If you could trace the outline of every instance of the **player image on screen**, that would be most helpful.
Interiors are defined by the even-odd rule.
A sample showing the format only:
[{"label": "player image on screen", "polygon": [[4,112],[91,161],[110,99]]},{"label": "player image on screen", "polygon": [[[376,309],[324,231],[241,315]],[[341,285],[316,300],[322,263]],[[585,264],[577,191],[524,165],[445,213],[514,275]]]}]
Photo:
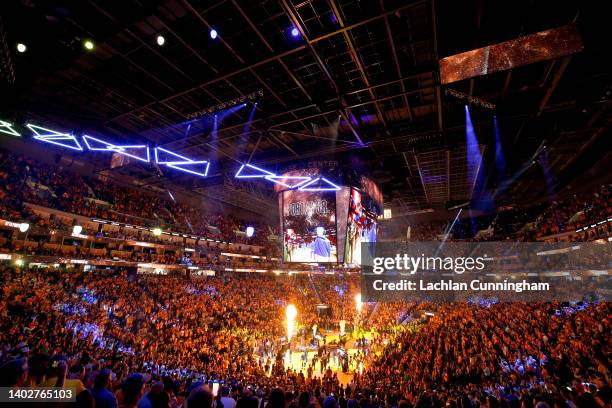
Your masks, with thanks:
[{"label": "player image on screen", "polygon": [[335,203],[335,192],[318,192],[284,191],[283,197],[284,260],[288,262],[337,262],[337,241]]},{"label": "player image on screen", "polygon": [[[361,243],[368,242],[376,242],[376,237],[378,225],[377,218],[380,212],[374,201],[368,196],[352,188],[348,214],[348,219],[347,236],[345,248],[345,263],[352,264],[361,265]],[[370,247],[372,252],[374,247]]]}]

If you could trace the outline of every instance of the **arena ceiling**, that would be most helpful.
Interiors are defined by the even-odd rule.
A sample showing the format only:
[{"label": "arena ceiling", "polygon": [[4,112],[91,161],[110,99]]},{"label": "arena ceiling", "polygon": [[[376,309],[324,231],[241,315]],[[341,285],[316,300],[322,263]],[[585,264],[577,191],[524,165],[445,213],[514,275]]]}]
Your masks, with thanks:
[{"label": "arena ceiling", "polygon": [[[337,160],[373,177],[382,187],[387,205],[399,215],[474,197],[474,181],[465,171],[465,120],[463,103],[447,93],[451,89],[495,104],[506,164],[502,177],[492,172],[499,155],[495,153],[492,110],[473,106],[472,117],[485,160],[480,170],[487,192],[504,202],[532,201],[545,197],[572,182],[582,184],[609,177],[610,73],[605,16],[593,2],[532,0],[516,1],[282,0],[248,1],[157,0],[85,1],[3,0],[1,38],[3,68],[0,109],[3,118],[22,123],[34,117],[45,124],[120,140],[138,141],[162,146],[192,157],[213,159],[212,177],[201,179],[175,173],[164,175],[176,186],[254,211],[271,196],[270,186],[232,180],[237,167],[246,161],[273,169],[308,160]],[[579,53],[449,84],[440,85],[439,58],[572,23],[578,24],[585,48]],[[215,139],[211,113],[193,121],[193,113],[251,93],[261,93],[252,122],[247,126],[251,107],[238,110],[222,118]],[[143,184],[158,185],[164,182],[150,166],[133,165],[115,172],[138,177]],[[17,54],[12,44],[27,42],[29,51]],[[94,40],[95,49],[88,53],[82,46],[85,39]],[[166,40],[162,48],[155,43],[160,33]],[[220,36],[211,41],[209,30],[216,29]]]}]

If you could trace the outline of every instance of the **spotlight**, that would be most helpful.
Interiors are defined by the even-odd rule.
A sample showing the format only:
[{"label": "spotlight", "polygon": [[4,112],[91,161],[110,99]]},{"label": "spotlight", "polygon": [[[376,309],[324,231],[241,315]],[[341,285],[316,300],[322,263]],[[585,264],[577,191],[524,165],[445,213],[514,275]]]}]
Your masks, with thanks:
[{"label": "spotlight", "polygon": [[163,35],[159,35],[156,37],[156,41],[159,46],[163,46],[165,43],[165,37]]},{"label": "spotlight", "polygon": [[251,237],[253,236],[255,231],[254,228],[255,227],[249,226],[246,229],[246,236],[250,238]]},{"label": "spotlight", "polygon": [[29,230],[30,226],[28,223],[21,223],[19,226],[19,231],[23,233],[27,232]]},{"label": "spotlight", "polygon": [[213,40],[217,38],[218,34],[218,33],[215,29],[211,29],[209,33],[211,39],[213,39]]},{"label": "spotlight", "polygon": [[294,37],[298,37],[300,33],[299,34],[299,30],[295,27],[293,27],[291,31],[291,35]]},{"label": "spotlight", "polygon": [[93,50],[95,46],[94,45],[93,41],[89,40],[87,40],[83,42],[84,46],[87,50]]},{"label": "spotlight", "polygon": [[156,236],[159,236],[163,233],[162,232],[161,228],[154,228],[153,230],[153,234]]},{"label": "spotlight", "polygon": [[73,235],[80,235],[83,229],[83,227],[79,225],[75,225],[74,227],[73,225]]},{"label": "spotlight", "polygon": [[17,43],[16,47],[18,52],[22,53],[26,52],[27,48],[27,46],[25,44],[21,43]]},{"label": "spotlight", "polygon": [[23,259],[17,259],[15,262],[17,266],[21,266],[20,267],[24,265],[24,263],[25,263]]}]

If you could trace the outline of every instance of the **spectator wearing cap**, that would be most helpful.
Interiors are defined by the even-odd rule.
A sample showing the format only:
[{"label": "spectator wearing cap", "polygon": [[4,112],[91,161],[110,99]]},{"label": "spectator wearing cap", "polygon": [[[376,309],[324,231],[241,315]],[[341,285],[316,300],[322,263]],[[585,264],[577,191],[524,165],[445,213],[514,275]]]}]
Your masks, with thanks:
[{"label": "spectator wearing cap", "polygon": [[117,408],[118,404],[116,396],[109,390],[111,383],[112,374],[110,370],[106,369],[103,369],[96,374],[91,392],[95,401],[96,408]]}]

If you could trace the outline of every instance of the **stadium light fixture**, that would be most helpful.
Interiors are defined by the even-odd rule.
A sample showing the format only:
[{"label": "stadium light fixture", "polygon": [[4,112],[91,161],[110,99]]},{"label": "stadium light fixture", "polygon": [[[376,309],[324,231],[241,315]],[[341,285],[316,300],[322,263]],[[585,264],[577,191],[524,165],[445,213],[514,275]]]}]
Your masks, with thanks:
[{"label": "stadium light fixture", "polygon": [[23,43],[17,43],[16,48],[19,53],[25,53],[27,50],[27,46]]},{"label": "stadium light fixture", "polygon": [[299,30],[295,27],[294,26],[291,30],[291,35],[294,37],[298,37],[300,35]]},{"label": "stadium light fixture", "polygon": [[14,125],[8,122],[7,122],[0,120],[0,133],[3,133],[15,136],[21,136],[13,127]]},{"label": "stadium light fixture", "polygon": [[162,233],[162,229],[160,228],[154,228],[153,230],[153,234],[156,236],[160,236]]},{"label": "stadium light fixture", "polygon": [[158,35],[156,38],[156,42],[158,46],[163,46],[165,43],[165,37],[162,35]]},{"label": "stadium light fixture", "polygon": [[25,263],[23,259],[17,259],[15,262],[16,265],[21,267],[21,265],[22,267]]},{"label": "stadium light fixture", "polygon": [[80,225],[76,225],[74,226],[72,231],[73,235],[80,235],[83,229],[84,228]]},{"label": "stadium light fixture", "polygon": [[250,238],[254,235],[255,230],[254,227],[250,226],[249,225],[246,229],[246,235],[249,239]]},{"label": "stadium light fixture", "polygon": [[92,40],[85,40],[83,43],[85,49],[89,51],[92,51],[95,47],[95,45]]},{"label": "stadium light fixture", "polygon": [[[83,141],[89,150],[94,151],[109,151],[118,153],[147,163],[150,162],[150,154],[149,147],[145,145],[116,145],[88,135],[83,135]],[[145,157],[138,156],[134,154],[126,152],[127,149],[133,150],[134,149],[144,149]],[[101,145],[104,147],[97,147]]]},{"label": "stadium light fixture", "polygon": [[[83,151],[82,147],[75,136],[67,133],[63,133],[52,130],[35,125],[29,124],[25,125],[35,134],[34,139],[47,143],[58,145],[64,147],[75,150]],[[68,142],[72,142],[74,144],[68,144]]]},{"label": "stadium light fixture", "polygon": [[[169,167],[186,173],[195,175],[203,177],[207,177],[209,169],[210,163],[207,161],[191,161],[189,162],[173,164],[165,164]],[[181,167],[186,165],[205,165],[203,172],[199,171],[192,170]]]},{"label": "stadium light fixture", "polygon": [[[271,181],[276,184],[289,188],[295,188],[310,181],[312,178],[308,176],[278,176],[274,175],[272,176],[265,176],[265,179]],[[297,182],[293,184],[289,184],[286,182],[290,180],[297,180]]]},{"label": "stadium light fixture", "polygon": [[27,232],[29,230],[30,226],[30,224],[24,222],[19,225],[19,231],[23,233]]},{"label": "stadium light fixture", "polygon": [[[263,178],[267,176],[277,176],[273,173],[268,171],[247,163],[242,165],[241,166],[238,170],[235,175],[235,178]],[[259,174],[243,175],[242,173],[245,168],[249,168],[259,172],[261,173]]]},{"label": "stadium light fixture", "polygon": [[[158,164],[162,164],[168,167],[191,174],[203,177],[207,177],[209,170],[210,162],[205,160],[193,160],[191,159],[168,150],[161,147],[156,147],[154,150],[155,162]],[[185,168],[185,166],[202,166],[203,164],[204,170],[202,171],[197,171],[189,168]],[[161,153],[165,153],[165,155],[170,156],[170,160],[163,160],[159,159],[163,156]]]},{"label": "stadium light fixture", "polygon": [[[342,188],[324,177],[320,177],[301,185],[297,190],[304,191],[338,191]],[[328,185],[330,187],[310,187],[317,182],[322,182]]]},{"label": "stadium light fixture", "polygon": [[[176,164],[182,162],[193,162],[193,160],[161,147],[156,147],[154,152],[155,156],[155,160],[157,164]],[[171,160],[160,160],[161,155],[159,152],[165,153],[176,158],[177,159]]]},{"label": "stadium light fixture", "polygon": [[211,28],[209,32],[209,35],[211,39],[215,40],[218,36],[218,31],[213,28]]}]

